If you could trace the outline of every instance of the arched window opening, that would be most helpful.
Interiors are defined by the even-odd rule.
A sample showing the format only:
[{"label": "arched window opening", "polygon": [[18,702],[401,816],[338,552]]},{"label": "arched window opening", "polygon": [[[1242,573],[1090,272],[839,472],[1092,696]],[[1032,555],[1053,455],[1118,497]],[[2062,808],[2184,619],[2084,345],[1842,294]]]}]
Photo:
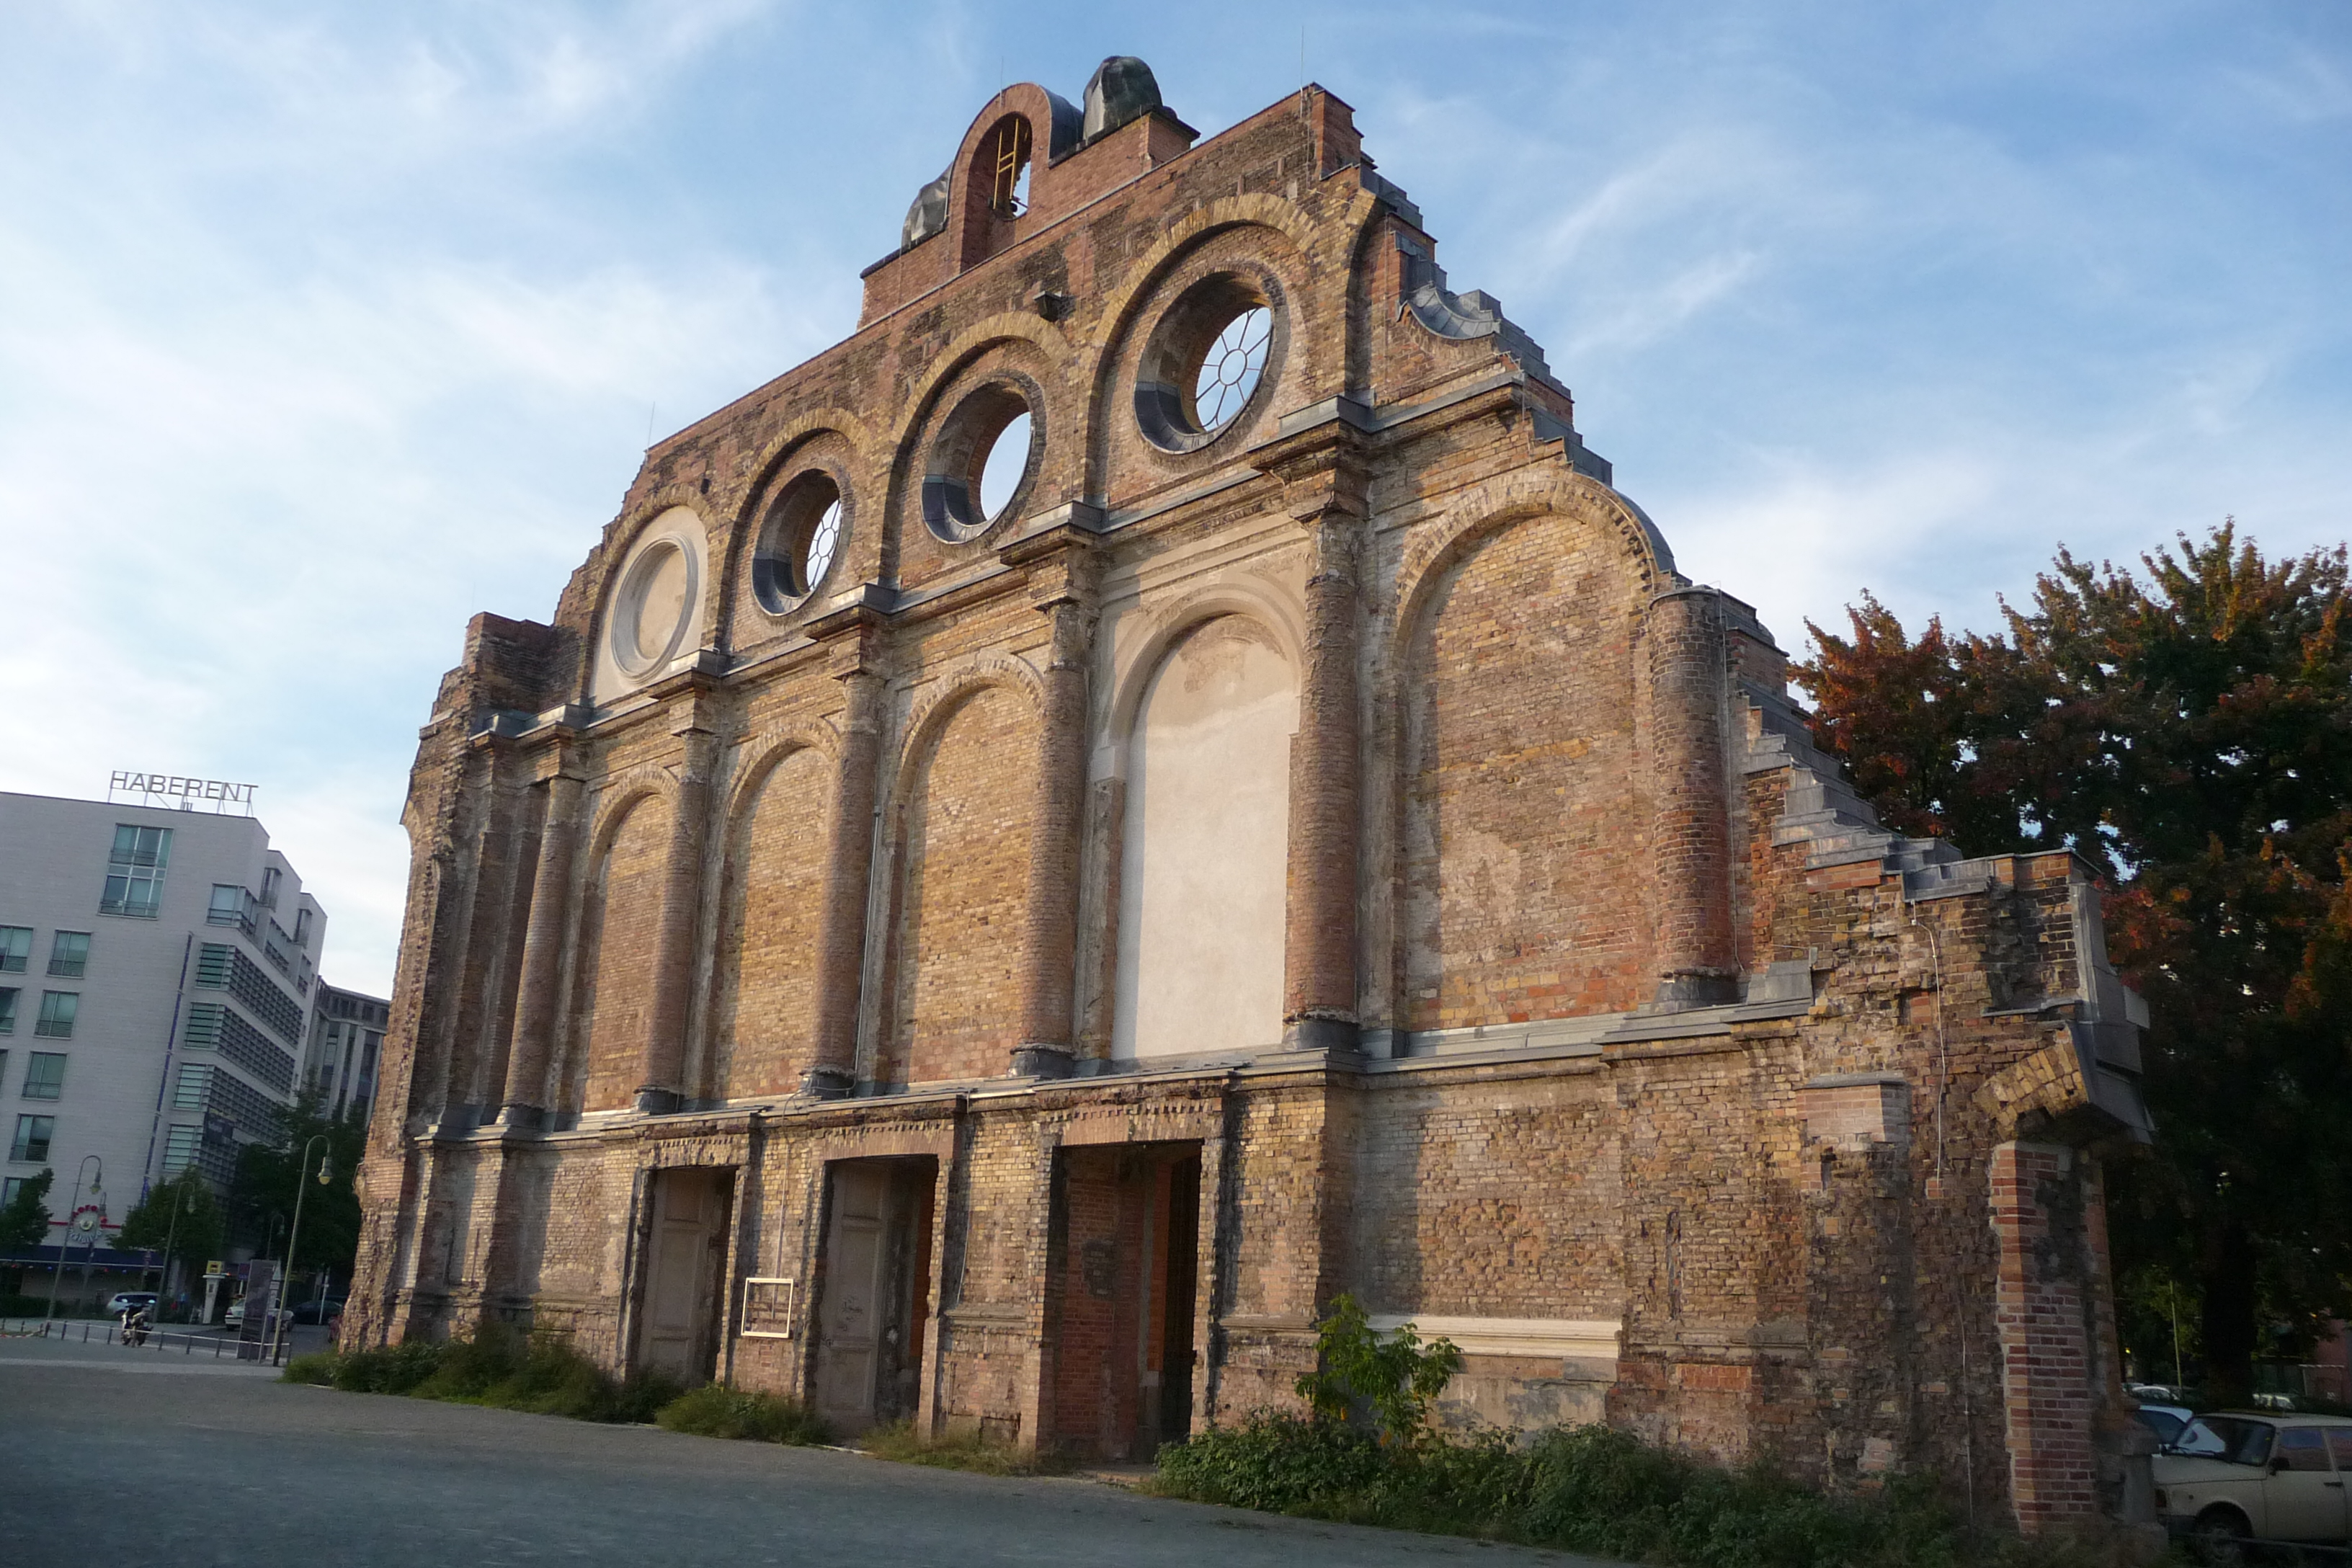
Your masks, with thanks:
[{"label": "arched window opening", "polygon": [[990,138],[992,174],[990,204],[1000,218],[1016,218],[1027,211],[1032,140],[1027,120],[1011,115],[999,122]]}]

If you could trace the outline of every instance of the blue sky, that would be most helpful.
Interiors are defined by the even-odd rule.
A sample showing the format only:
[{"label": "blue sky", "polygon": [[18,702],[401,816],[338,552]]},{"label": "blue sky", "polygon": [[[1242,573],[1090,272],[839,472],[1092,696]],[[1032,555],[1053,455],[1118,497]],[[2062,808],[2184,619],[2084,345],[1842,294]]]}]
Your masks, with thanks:
[{"label": "blue sky", "polygon": [[540,618],[614,510],[646,446],[839,339],[854,325],[860,268],[892,247],[905,207],[999,84],[1032,79],[1074,99],[1101,56],[1141,54],[1176,111],[1212,134],[1297,86],[1300,65],[1355,108],[1370,154],[1422,206],[1455,285],[1498,295],[1577,395],[1580,428],[1667,533],[1686,573],[1752,599],[1790,648],[1868,587],[1906,617],[1987,626],[2060,542],[2117,560],[2231,514],[2273,552],[2343,540],[2352,480],[2352,10],[2339,2],[2102,5],[877,5],[834,8],[742,0],[626,4],[0,4],[0,788],[97,796],[115,766],[257,781],[261,816],[331,913],[327,977],[379,993],[389,986],[407,855],[397,817],[417,727],[475,610]]}]

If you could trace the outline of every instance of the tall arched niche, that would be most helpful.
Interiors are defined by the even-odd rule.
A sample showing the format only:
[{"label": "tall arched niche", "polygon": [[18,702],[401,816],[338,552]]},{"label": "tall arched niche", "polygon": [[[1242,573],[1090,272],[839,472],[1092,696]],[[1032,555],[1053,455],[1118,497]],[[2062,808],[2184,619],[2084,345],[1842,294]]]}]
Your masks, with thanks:
[{"label": "tall arched niche", "polygon": [[1162,654],[1143,691],[1129,733],[1112,1039],[1113,1058],[1129,1059],[1197,1056],[1272,1046],[1281,1036],[1290,744],[1298,724],[1297,673],[1275,635],[1248,616],[1221,615],[1193,626]]}]

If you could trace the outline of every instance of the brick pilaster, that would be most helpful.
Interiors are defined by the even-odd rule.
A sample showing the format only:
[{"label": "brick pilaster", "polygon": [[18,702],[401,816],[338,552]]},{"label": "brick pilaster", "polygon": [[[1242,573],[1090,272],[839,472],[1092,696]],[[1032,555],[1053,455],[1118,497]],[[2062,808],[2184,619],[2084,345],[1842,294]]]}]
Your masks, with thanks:
[{"label": "brick pilaster", "polygon": [[1995,1147],[1990,1167],[1991,1222],[1999,1245],[1995,1321],[2000,1349],[2011,1497],[2020,1530],[2032,1533],[2099,1512],[2093,1426],[2097,1394],[2090,1334],[2094,1307],[2085,1276],[2091,1264],[2085,1224],[2086,1193],[2074,1150],[2056,1145],[2010,1142]]},{"label": "brick pilaster", "polygon": [[637,1110],[651,1114],[667,1113],[679,1108],[696,932],[699,910],[704,851],[718,741],[698,716],[688,718],[679,731],[683,744],[671,837],[667,855],[661,917],[658,925],[654,997],[644,1051],[644,1069],[636,1098]]},{"label": "brick pilaster", "polygon": [[822,918],[812,1063],[803,1080],[803,1092],[823,1098],[835,1098],[854,1090],[862,976],[866,946],[885,682],[878,673],[858,662],[839,674],[845,704]]},{"label": "brick pilaster", "polygon": [[1307,1048],[1354,1048],[1357,1043],[1357,958],[1360,771],[1358,663],[1358,543],[1362,523],[1352,497],[1328,484],[1293,511],[1307,524],[1315,554],[1307,589],[1307,642],[1300,689],[1300,723],[1292,750],[1284,1009],[1286,1043]]},{"label": "brick pilaster", "polygon": [[553,1034],[557,1024],[560,966],[568,913],[570,880],[580,832],[579,809],[583,785],[579,777],[559,771],[547,780],[539,851],[521,964],[517,1020],[504,1082],[500,1120],[510,1129],[526,1131],[541,1124],[550,1099],[546,1082]]},{"label": "brick pilaster", "polygon": [[1077,874],[1087,762],[1087,693],[1086,670],[1096,616],[1078,582],[1066,575],[1042,597],[1039,606],[1049,618],[1053,632],[1044,676],[1044,702],[1028,871],[1021,973],[1019,1039],[1011,1066],[1015,1073],[1051,1077],[1066,1076],[1073,1059]]},{"label": "brick pilaster", "polygon": [[1727,652],[1720,596],[1711,588],[1682,588],[1659,595],[1650,605],[1644,634],[1649,658],[1654,765],[1653,839],[1657,918],[1654,952],[1660,1005],[1703,1005],[1737,1000],[1737,970],[1730,910],[1731,860],[1723,719]]}]

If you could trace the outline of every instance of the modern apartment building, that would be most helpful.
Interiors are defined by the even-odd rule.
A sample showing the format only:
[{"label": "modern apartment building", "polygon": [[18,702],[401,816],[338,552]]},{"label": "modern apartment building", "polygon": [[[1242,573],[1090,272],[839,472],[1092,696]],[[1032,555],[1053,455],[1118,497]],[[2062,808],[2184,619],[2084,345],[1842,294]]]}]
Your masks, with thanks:
[{"label": "modern apartment building", "polygon": [[103,1226],[117,1226],[151,1184],[194,1165],[225,1194],[240,1144],[270,1136],[297,1090],[326,917],[256,818],[208,811],[0,793],[0,1136],[5,1198],[46,1166],[57,1173],[47,1205],[58,1226],[91,1200],[82,1184],[89,1156],[97,1155]]},{"label": "modern apartment building", "polygon": [[312,1024],[303,1083],[317,1099],[321,1113],[338,1119],[354,1115],[363,1121],[373,1099],[381,1047],[389,1018],[389,1001],[320,983],[312,1001]]}]

